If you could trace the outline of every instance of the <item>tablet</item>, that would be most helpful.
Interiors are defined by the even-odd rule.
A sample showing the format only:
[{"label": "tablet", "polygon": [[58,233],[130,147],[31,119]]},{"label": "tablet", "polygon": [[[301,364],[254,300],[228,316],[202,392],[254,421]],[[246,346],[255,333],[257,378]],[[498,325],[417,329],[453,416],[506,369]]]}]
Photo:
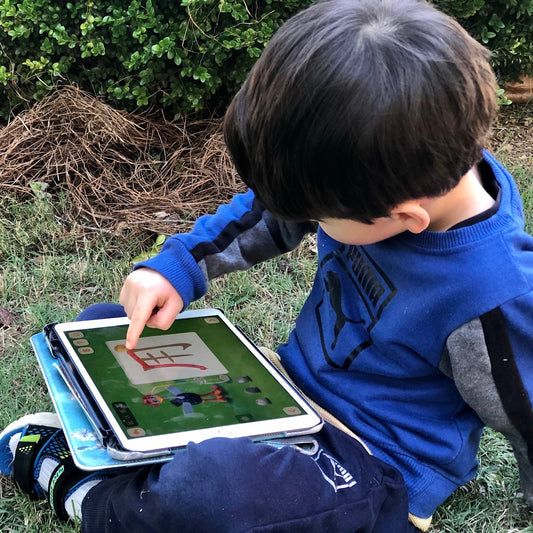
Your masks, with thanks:
[{"label": "tablet", "polygon": [[65,378],[75,394],[90,395],[90,404],[99,411],[96,417],[104,418],[123,450],[144,453],[157,453],[214,437],[250,437],[256,439],[307,434],[318,431],[322,424],[321,418],[309,405],[299,392],[285,380],[254,344],[216,308],[182,312],[167,331],[145,328],[134,351],[126,349],[125,342],[129,319],[119,318],[55,324],[53,328],[63,348],[62,353],[70,368]]}]

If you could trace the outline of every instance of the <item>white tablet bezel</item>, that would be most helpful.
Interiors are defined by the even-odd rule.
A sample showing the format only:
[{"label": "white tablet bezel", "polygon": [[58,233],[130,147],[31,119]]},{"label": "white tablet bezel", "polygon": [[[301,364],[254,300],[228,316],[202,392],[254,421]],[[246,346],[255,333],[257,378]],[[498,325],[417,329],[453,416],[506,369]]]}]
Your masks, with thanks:
[{"label": "white tablet bezel", "polygon": [[286,380],[253,343],[235,327],[219,309],[184,310],[175,320],[190,318],[214,316],[224,322],[233,333],[267,370],[302,410],[302,414],[287,417],[202,429],[191,430],[154,436],[149,436],[130,438],[119,425],[65,334],[70,331],[127,325],[130,321],[126,317],[56,324],[54,328],[71,361],[86,385],[123,448],[131,451],[148,453],[157,450],[165,450],[182,447],[191,442],[197,442],[216,437],[249,437],[255,439],[299,435],[317,432],[322,427],[322,420],[302,396]]}]

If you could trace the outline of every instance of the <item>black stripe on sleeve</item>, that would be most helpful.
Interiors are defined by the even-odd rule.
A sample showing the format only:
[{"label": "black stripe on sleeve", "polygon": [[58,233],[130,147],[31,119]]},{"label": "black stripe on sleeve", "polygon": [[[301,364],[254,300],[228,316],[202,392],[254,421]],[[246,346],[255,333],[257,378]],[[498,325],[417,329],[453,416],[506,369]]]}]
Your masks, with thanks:
[{"label": "black stripe on sleeve", "polygon": [[245,213],[243,217],[237,220],[234,220],[227,224],[219,234],[213,241],[207,241],[198,244],[190,251],[196,262],[200,262],[204,258],[209,255],[213,255],[219,253],[227,248],[235,239],[238,235],[251,228],[261,220],[263,213],[263,209],[256,199],[254,199],[251,210]]},{"label": "black stripe on sleeve", "polygon": [[492,375],[504,409],[510,421],[524,439],[527,446],[529,460],[533,463],[533,414],[531,402],[517,366],[511,343],[507,332],[505,318],[500,308],[495,308],[480,317],[488,353],[490,358]]}]

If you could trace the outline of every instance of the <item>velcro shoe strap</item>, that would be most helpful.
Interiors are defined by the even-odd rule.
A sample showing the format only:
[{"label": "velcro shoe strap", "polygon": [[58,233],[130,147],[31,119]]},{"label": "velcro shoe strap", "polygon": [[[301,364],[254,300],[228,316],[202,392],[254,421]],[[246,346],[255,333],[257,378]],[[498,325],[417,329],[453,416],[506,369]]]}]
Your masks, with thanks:
[{"label": "velcro shoe strap", "polygon": [[71,456],[60,463],[53,472],[50,478],[48,489],[48,496],[50,505],[60,519],[64,520],[68,520],[68,514],[65,509],[65,498],[70,489],[85,478],[91,477],[90,473],[82,471],[75,466]]},{"label": "velcro shoe strap", "polygon": [[40,496],[36,489],[36,484],[33,475],[34,462],[37,455],[42,446],[41,435],[37,434],[23,435],[18,444],[14,458],[13,469],[13,477],[16,483],[23,491],[29,495],[31,499],[35,499]]}]

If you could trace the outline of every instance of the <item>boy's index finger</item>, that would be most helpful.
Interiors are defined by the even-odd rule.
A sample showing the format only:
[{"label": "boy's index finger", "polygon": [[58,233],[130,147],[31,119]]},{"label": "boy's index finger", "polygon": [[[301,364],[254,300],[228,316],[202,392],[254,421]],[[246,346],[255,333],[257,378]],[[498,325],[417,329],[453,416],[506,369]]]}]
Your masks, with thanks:
[{"label": "boy's index finger", "polygon": [[130,320],[130,324],[128,328],[126,339],[126,349],[134,349],[147,322],[150,317],[155,311],[155,309],[151,309],[143,312],[137,311],[133,313]]},{"label": "boy's index finger", "polygon": [[134,349],[144,328],[145,324],[140,321],[135,322],[131,321],[127,331],[126,342],[126,349],[130,350]]}]

